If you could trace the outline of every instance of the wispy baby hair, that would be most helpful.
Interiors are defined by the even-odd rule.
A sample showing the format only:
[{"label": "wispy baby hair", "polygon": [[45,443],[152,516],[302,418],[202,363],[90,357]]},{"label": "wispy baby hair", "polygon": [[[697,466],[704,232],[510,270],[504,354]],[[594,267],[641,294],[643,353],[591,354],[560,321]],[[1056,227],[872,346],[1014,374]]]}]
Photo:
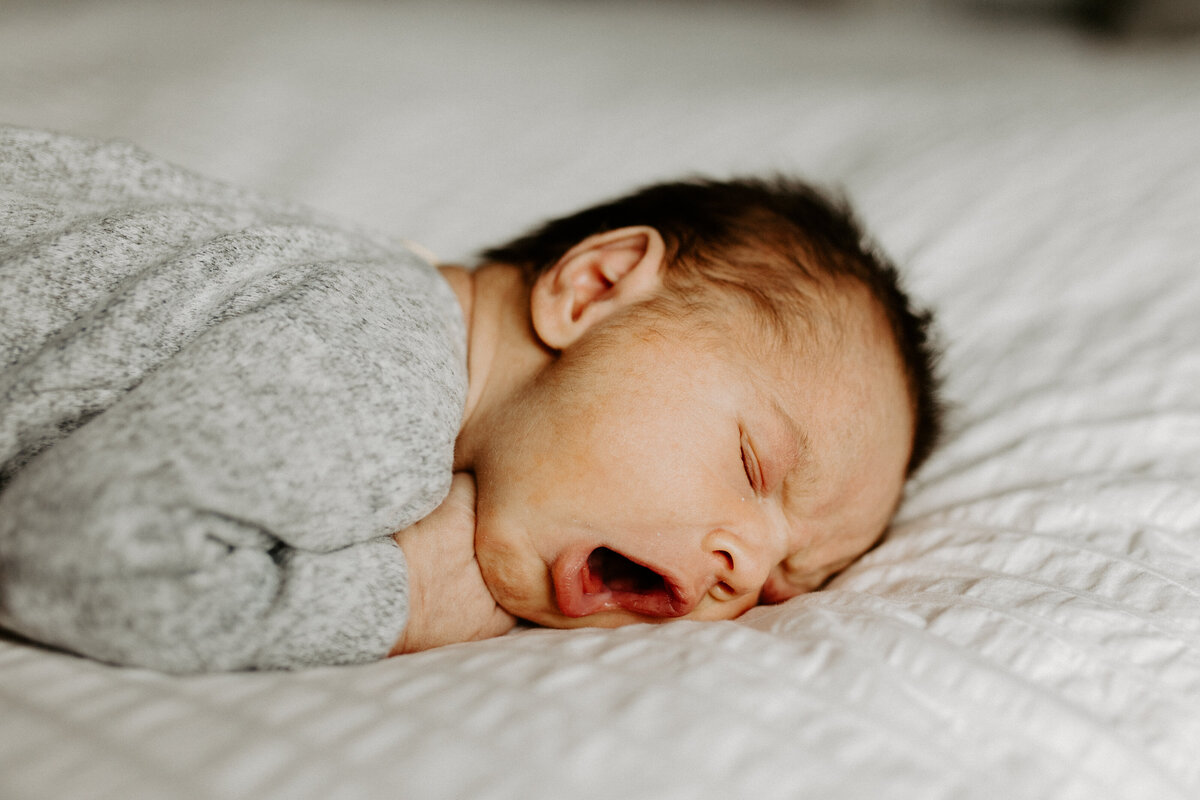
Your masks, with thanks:
[{"label": "wispy baby hair", "polygon": [[853,279],[866,287],[886,314],[905,371],[914,417],[914,439],[907,469],[910,474],[924,462],[941,436],[943,408],[939,395],[936,349],[931,340],[932,313],[915,306],[904,289],[896,266],[866,237],[846,199],[823,192],[794,177],[775,176],[767,178],[744,177],[725,181],[696,178],[650,185],[627,195],[547,222],[512,241],[482,252],[483,260],[518,266],[531,284],[577,244],[590,236],[624,227],[644,225],[656,228],[665,242],[667,266],[663,280],[667,292],[701,305],[715,288],[746,302],[782,332],[791,327],[798,313],[803,314],[814,284],[831,279]]}]

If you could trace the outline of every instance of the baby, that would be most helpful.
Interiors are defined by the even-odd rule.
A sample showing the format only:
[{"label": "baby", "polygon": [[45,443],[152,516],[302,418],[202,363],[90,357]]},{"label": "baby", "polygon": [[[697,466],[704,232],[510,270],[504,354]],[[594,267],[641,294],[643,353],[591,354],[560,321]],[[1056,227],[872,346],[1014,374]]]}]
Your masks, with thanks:
[{"label": "baby", "polygon": [[173,671],[286,667],[360,661],[503,634],[519,619],[557,628],[736,617],[758,602],[778,602],[818,587],[879,541],[911,475],[937,440],[940,414],[926,315],[913,310],[890,263],[868,246],[847,211],[801,183],[784,179],[665,183],[558,220],[485,254],[476,270],[430,265],[396,244],[336,229],[306,212],[208,182],[130,148],[17,129],[0,130],[0,558],[0,624],[30,638],[105,660]]}]

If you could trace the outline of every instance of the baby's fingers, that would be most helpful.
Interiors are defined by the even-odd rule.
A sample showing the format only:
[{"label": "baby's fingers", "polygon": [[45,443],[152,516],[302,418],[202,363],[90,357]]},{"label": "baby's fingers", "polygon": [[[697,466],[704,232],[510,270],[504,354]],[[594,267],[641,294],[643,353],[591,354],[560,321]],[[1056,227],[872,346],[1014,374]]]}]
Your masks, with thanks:
[{"label": "baby's fingers", "polygon": [[505,611],[497,605],[485,623],[476,633],[472,640],[479,640],[501,636],[509,632],[517,624],[517,618]]},{"label": "baby's fingers", "polygon": [[437,511],[452,510],[469,514],[473,523],[475,514],[476,492],[476,485],[474,477],[471,473],[463,472],[455,472],[452,477],[452,482],[447,496]]}]

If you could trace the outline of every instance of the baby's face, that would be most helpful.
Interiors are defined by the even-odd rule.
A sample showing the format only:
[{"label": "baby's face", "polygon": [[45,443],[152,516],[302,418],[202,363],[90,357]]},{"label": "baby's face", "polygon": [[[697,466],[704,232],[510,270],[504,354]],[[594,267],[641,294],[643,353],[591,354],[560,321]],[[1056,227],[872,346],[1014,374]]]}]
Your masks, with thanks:
[{"label": "baby's face", "polygon": [[790,353],[755,340],[754,323],[744,318],[734,336],[696,336],[695,323],[613,322],[590,342],[567,350],[491,427],[491,442],[475,465],[478,489],[476,551],[486,582],[501,605],[518,616],[550,627],[605,626],[679,618],[733,619],[758,602],[776,602],[815,588],[866,550],[884,530],[901,494],[912,433],[911,413],[900,365],[884,317],[856,286],[829,300],[836,323],[817,322],[818,333],[798,335]]}]

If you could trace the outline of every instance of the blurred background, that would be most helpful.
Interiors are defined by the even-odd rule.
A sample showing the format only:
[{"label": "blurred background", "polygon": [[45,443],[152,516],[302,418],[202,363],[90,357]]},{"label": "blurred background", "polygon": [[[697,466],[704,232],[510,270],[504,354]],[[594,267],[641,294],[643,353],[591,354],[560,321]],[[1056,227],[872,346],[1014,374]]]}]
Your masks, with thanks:
[{"label": "blurred background", "polygon": [[[1192,35],[1200,23],[1200,4],[1193,0],[916,0],[911,5],[920,7],[924,12],[990,15],[997,18],[1008,17],[1011,22],[1020,19],[1076,26],[1093,33],[1118,37],[1149,36],[1165,36],[1174,37]],[[876,11],[898,4],[875,0],[846,0],[838,5],[869,7]]]},{"label": "blurred background", "polygon": [[[458,259],[551,213],[628,189],[631,185],[681,174],[788,170],[855,189],[855,179],[879,145],[846,146],[847,130],[873,135],[886,126],[893,157],[904,158],[906,147],[928,147],[942,113],[983,115],[983,124],[1018,127],[1066,100],[1102,104],[1112,83],[1137,85],[1143,75],[1196,51],[1200,4],[1191,0],[832,0],[805,2],[681,0],[474,0],[442,2],[411,0],[0,0],[0,121],[94,136],[123,138],[202,173],[301,201],[355,222],[424,241],[445,258]],[[911,100],[937,85],[936,108]],[[1171,68],[1167,85],[1188,83],[1188,71]],[[1161,77],[1147,83],[1161,92]]]}]

